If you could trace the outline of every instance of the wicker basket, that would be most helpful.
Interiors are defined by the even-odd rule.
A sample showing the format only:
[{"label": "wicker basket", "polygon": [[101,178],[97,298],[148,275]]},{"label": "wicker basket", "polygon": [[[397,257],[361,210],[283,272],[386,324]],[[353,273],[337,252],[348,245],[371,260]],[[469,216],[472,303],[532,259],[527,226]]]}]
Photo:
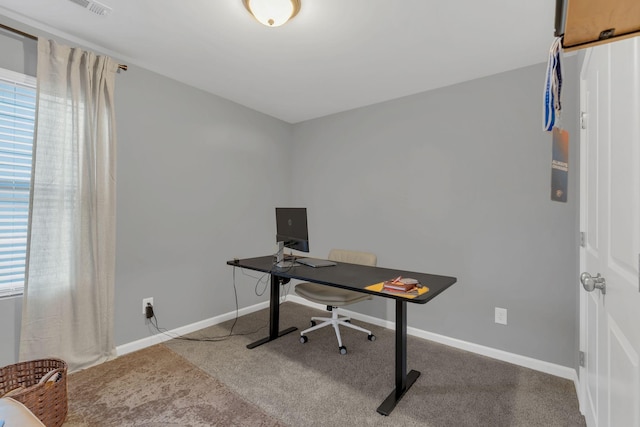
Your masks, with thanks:
[{"label": "wicker basket", "polygon": [[[9,397],[22,403],[48,427],[58,427],[62,425],[66,417],[67,411],[67,364],[61,359],[40,359],[22,362],[0,368],[0,397],[13,390]],[[15,390],[24,387],[23,390],[15,391]]]}]

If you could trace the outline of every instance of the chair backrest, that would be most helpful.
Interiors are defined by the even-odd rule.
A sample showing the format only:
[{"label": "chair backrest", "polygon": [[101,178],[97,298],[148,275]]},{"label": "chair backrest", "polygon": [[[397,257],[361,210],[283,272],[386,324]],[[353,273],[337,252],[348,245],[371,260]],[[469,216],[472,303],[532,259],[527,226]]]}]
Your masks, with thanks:
[{"label": "chair backrest", "polygon": [[332,249],[329,254],[328,259],[332,261],[373,266],[376,266],[377,262],[377,257],[375,254],[366,252],[354,251],[339,249]]}]

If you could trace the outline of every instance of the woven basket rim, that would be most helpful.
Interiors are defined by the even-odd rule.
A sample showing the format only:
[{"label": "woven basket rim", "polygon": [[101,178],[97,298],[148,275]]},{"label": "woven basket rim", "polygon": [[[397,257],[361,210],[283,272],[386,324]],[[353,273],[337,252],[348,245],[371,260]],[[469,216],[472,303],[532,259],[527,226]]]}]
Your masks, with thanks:
[{"label": "woven basket rim", "polygon": [[[38,417],[47,427],[60,427],[64,421],[68,410],[67,393],[67,375],[68,365],[64,360],[57,358],[43,358],[20,362],[0,368],[0,389],[4,390],[6,394],[13,390],[5,390],[5,386],[17,384],[25,388],[8,396],[24,405]],[[61,375],[54,382],[48,381],[50,377],[56,374]]]}]

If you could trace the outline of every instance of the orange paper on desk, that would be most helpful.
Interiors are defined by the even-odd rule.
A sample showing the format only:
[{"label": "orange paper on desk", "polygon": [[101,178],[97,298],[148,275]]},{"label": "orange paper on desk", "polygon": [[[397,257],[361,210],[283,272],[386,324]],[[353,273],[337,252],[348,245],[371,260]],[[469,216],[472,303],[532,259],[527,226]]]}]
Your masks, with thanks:
[{"label": "orange paper on desk", "polygon": [[365,287],[365,289],[376,292],[382,292],[395,295],[401,296],[410,299],[412,299],[420,295],[422,295],[429,291],[429,288],[423,285],[419,288],[417,288],[413,291],[408,293],[400,291],[391,291],[384,288],[384,282],[381,282]]}]

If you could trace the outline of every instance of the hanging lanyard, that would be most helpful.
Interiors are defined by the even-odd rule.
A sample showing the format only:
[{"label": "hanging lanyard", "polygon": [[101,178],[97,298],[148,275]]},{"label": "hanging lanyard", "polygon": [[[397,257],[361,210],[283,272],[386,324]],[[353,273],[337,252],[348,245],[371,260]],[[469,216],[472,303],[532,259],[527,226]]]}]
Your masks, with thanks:
[{"label": "hanging lanyard", "polygon": [[562,82],[562,76],[560,56],[562,37],[555,38],[549,51],[549,55],[547,67],[544,100],[544,120],[543,127],[545,131],[551,131],[555,124],[556,118],[556,114],[560,115],[561,107],[561,101],[560,101]]}]

